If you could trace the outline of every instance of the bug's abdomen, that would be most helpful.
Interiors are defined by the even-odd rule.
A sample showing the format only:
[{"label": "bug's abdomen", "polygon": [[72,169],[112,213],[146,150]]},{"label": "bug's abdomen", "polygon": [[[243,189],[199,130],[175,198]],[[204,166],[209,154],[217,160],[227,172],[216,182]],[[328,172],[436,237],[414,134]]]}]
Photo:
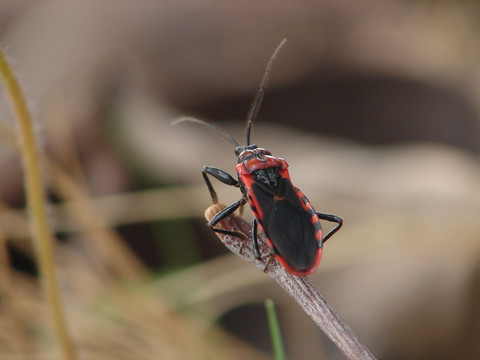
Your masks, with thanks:
[{"label": "bug's abdomen", "polygon": [[290,268],[299,271],[305,271],[312,268],[316,260],[319,244],[316,240],[310,218],[304,210],[297,211],[283,201],[275,202],[274,212],[282,216],[272,216],[270,222],[266,231],[278,254],[283,257],[288,264]]},{"label": "bug's abdomen", "polygon": [[293,187],[289,179],[283,178],[277,192],[273,194],[255,182],[251,184],[249,202],[258,221],[277,257],[290,271],[297,275],[306,275],[312,273],[316,268],[320,260],[322,235],[320,224],[317,215],[304,195],[297,189]]}]

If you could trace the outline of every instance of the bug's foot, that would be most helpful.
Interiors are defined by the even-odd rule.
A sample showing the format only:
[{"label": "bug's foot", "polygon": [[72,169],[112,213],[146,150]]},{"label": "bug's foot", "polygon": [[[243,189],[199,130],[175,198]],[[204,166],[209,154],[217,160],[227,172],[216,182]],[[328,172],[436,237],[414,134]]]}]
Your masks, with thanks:
[{"label": "bug's foot", "polygon": [[261,256],[258,260],[262,260],[266,258],[268,258],[268,259],[264,267],[263,272],[266,273],[268,269],[268,267],[272,261],[275,257],[275,254],[271,251],[266,254]]},{"label": "bug's foot", "polygon": [[246,238],[244,238],[241,245],[239,252],[240,255],[243,255],[244,254],[244,250],[246,246],[246,243],[248,239]]}]

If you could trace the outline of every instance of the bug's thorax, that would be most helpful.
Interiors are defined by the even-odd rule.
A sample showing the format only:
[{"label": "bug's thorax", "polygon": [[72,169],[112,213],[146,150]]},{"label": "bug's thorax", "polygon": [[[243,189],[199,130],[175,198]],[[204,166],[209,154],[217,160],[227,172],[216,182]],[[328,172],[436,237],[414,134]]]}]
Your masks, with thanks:
[{"label": "bug's thorax", "polygon": [[236,152],[238,159],[238,164],[236,168],[240,178],[251,178],[254,182],[263,184],[268,188],[272,190],[276,189],[279,185],[283,176],[285,176],[285,173],[288,166],[285,160],[274,156],[267,150],[263,148],[258,148],[255,144],[242,147],[237,147]]}]

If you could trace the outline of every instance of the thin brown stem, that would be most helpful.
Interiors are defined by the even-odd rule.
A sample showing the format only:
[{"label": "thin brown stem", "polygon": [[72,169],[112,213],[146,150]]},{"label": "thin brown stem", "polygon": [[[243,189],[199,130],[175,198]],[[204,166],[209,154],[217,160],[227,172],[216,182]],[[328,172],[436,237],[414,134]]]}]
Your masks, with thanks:
[{"label": "thin brown stem", "polygon": [[[271,261],[265,270],[266,262],[270,260],[268,258],[259,260],[255,259],[253,248],[249,246],[252,242],[251,231],[251,225],[241,218],[236,216],[231,216],[216,226],[225,230],[242,232],[249,237],[246,243],[241,239],[217,233],[217,235],[227,247],[234,253],[263,271],[280,285],[293,298],[321,329],[349,359],[356,360],[370,360],[375,358],[372,354],[359,340],[351,329],[339,316],[320,294],[311,284],[306,277],[298,277],[291,274],[282,266],[276,261]],[[222,210],[225,206],[221,204],[214,204],[206,210],[205,215],[208,221],[217,213]],[[261,253],[266,253],[270,250],[265,242],[260,242],[260,249]]]}]

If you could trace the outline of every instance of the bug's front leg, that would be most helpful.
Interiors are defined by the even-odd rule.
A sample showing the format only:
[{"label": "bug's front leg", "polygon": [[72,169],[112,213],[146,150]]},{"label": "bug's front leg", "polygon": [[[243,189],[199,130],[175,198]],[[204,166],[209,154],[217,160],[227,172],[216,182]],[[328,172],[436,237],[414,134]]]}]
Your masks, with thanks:
[{"label": "bug's front leg", "polygon": [[209,221],[207,225],[215,232],[227,235],[235,236],[245,240],[248,238],[244,233],[220,229],[214,227],[221,221],[235,212],[239,207],[244,205],[247,201],[246,198],[243,198],[230,205],[218,213]]},{"label": "bug's front leg", "polygon": [[213,204],[218,204],[218,197],[207,175],[211,175],[223,183],[232,186],[239,187],[239,181],[234,178],[226,172],[218,168],[207,166],[205,166],[202,172],[202,174],[211,195]]},{"label": "bug's front leg", "polygon": [[317,214],[318,218],[324,220],[337,223],[338,225],[325,236],[322,240],[322,244],[325,242],[342,227],[343,223],[343,219],[336,215],[330,214],[321,213],[317,212]]}]

